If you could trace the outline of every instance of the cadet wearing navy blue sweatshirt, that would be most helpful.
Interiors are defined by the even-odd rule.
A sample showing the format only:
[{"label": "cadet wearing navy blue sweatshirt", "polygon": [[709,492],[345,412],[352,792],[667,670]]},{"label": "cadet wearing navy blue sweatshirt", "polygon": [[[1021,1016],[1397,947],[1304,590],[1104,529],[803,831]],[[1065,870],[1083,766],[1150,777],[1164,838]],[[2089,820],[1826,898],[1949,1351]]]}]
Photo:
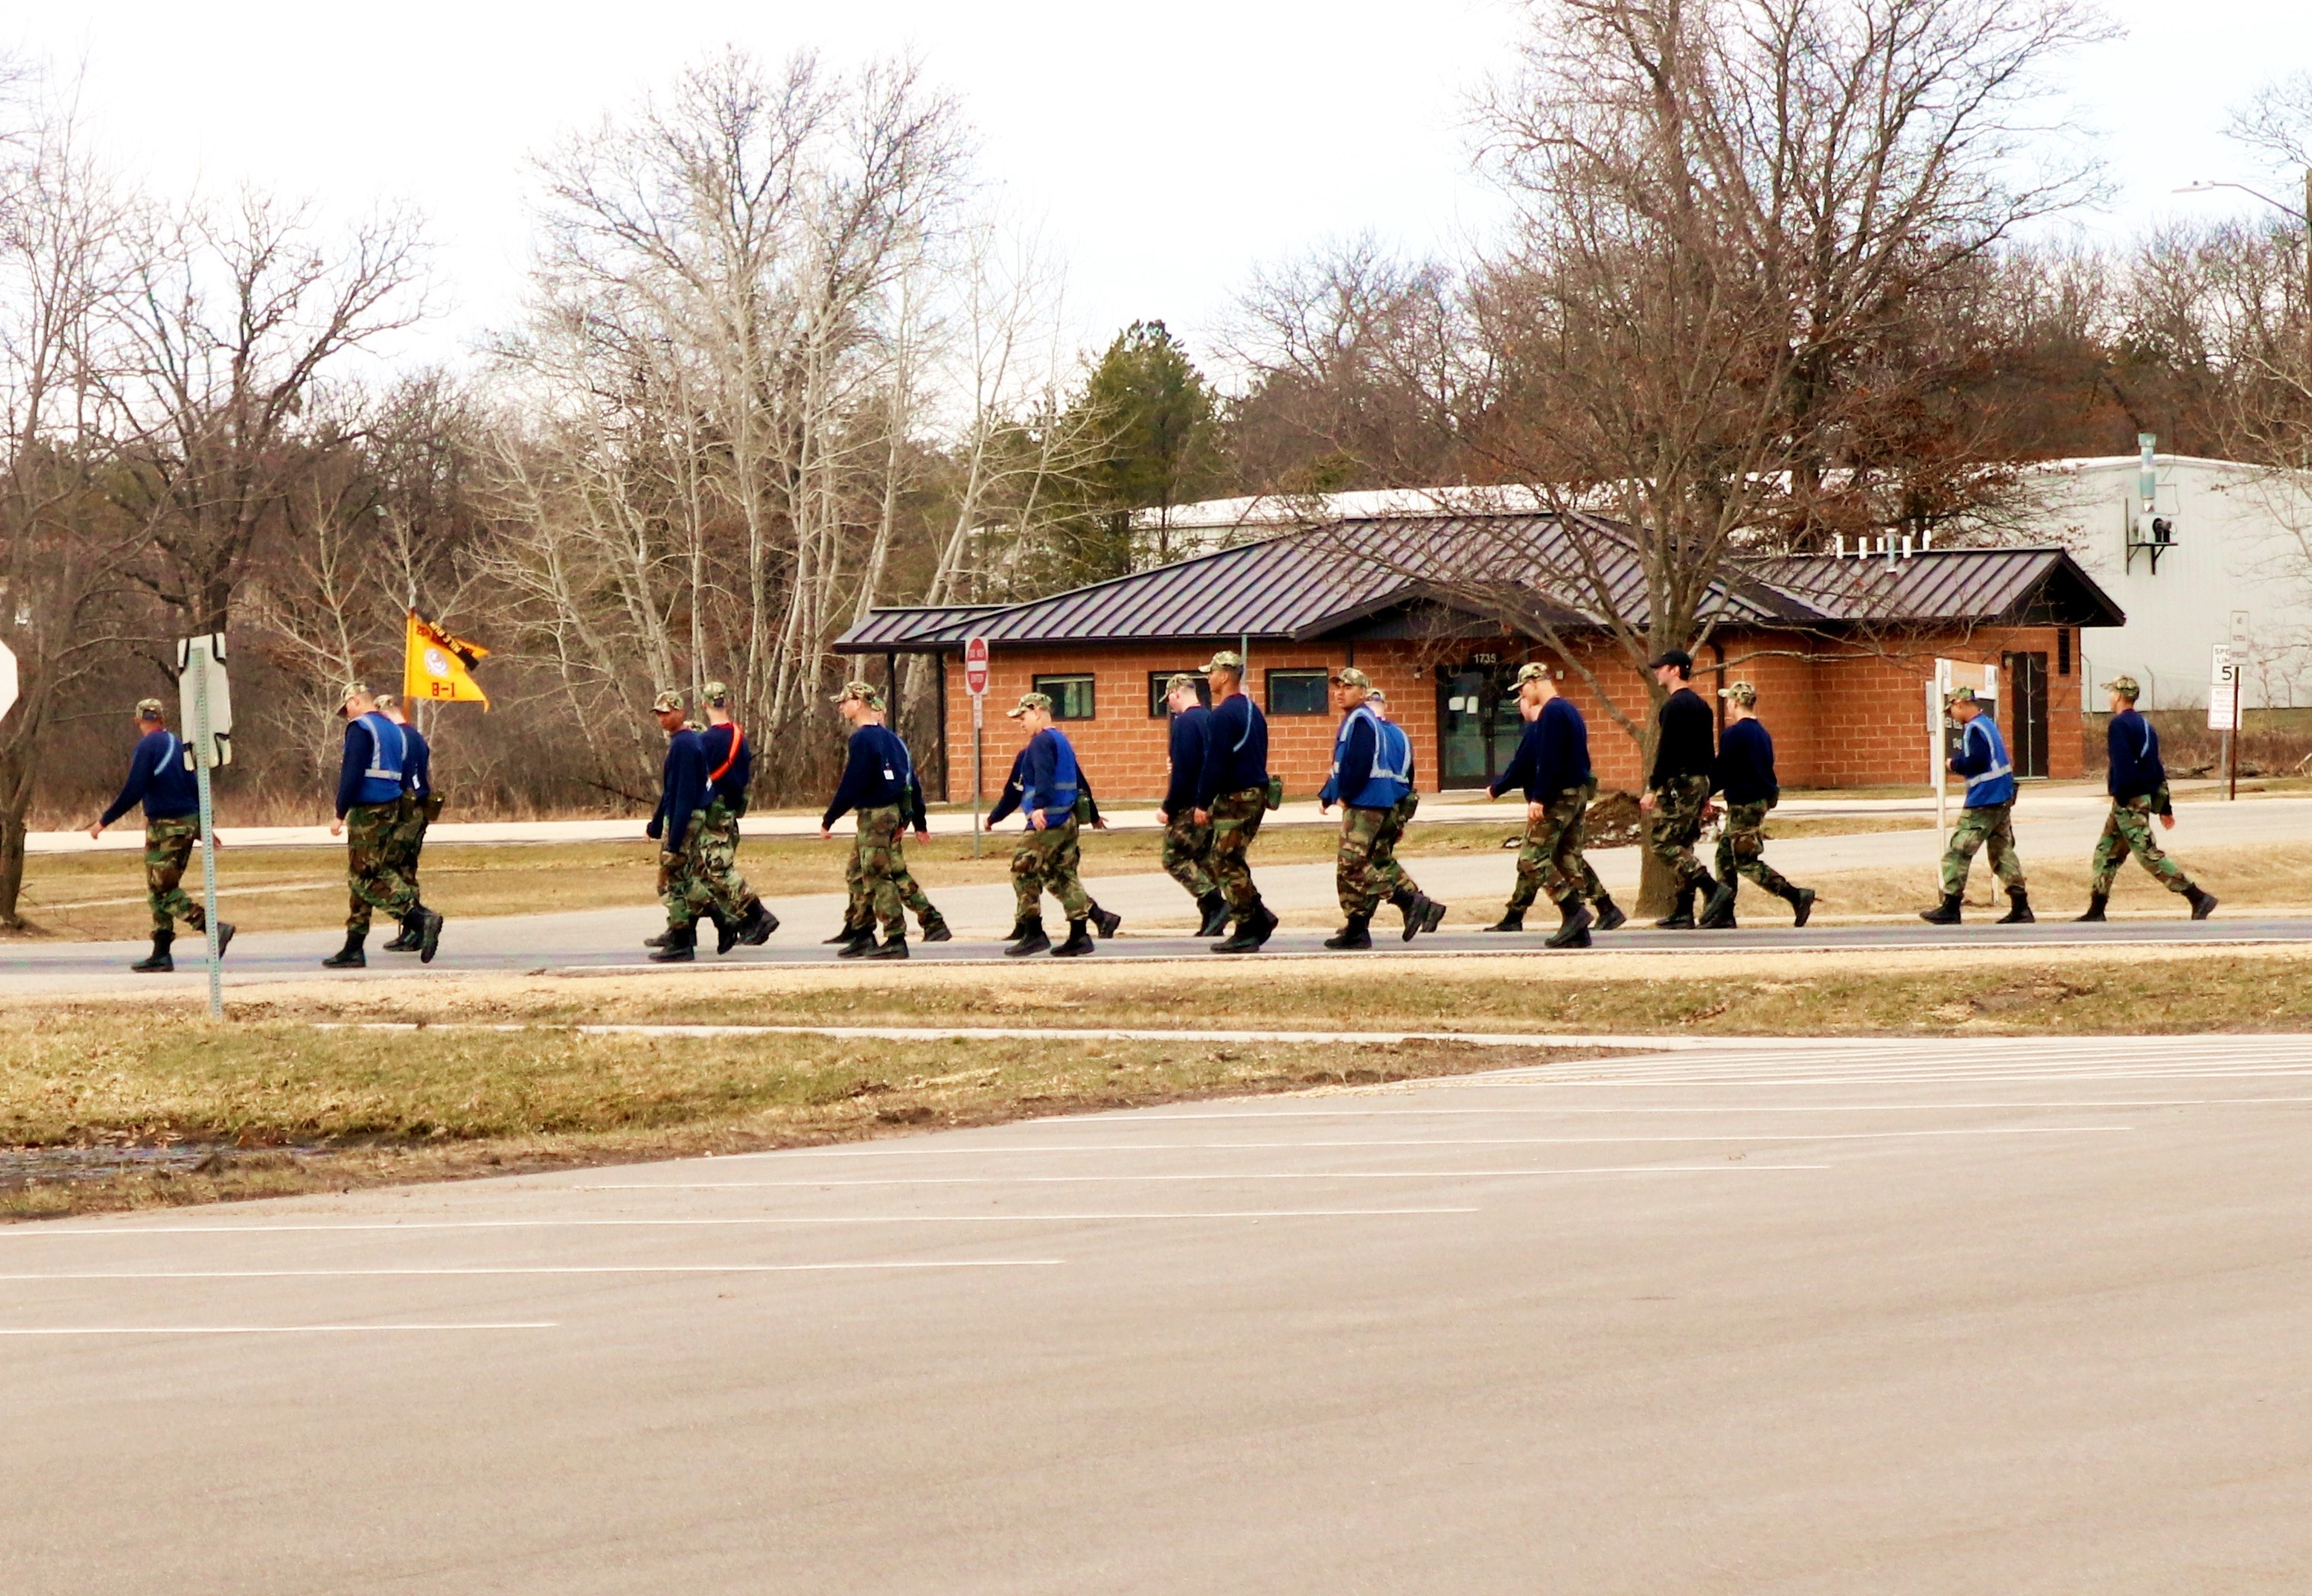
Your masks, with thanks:
[{"label": "cadet wearing navy blue sweatshirt", "polygon": [[399,921],[416,923],[421,962],[430,962],[437,949],[442,917],[421,905],[415,885],[401,870],[397,837],[402,820],[409,749],[408,733],[382,713],[366,686],[355,682],[346,688],[339,713],[346,722],[332,834],[346,837],[349,901],[346,945],[321,963],[329,968],[360,968],[365,965],[363,945],[374,908]]},{"label": "cadet wearing navy blue sweatshirt", "polygon": [[870,683],[855,680],[846,683],[836,702],[839,712],[852,727],[845,771],[822,820],[821,838],[831,837],[834,822],[846,812],[858,811],[852,866],[885,935],[880,947],[870,934],[844,944],[837,957],[907,959],[903,898],[898,878],[905,873],[904,836],[915,774],[908,750],[898,736],[875,720],[884,706],[881,692]]},{"label": "cadet wearing navy blue sweatshirt", "polygon": [[1343,806],[1342,829],[1336,853],[1336,894],[1344,916],[1344,928],[1324,943],[1329,950],[1371,949],[1370,922],[1384,899],[1401,909],[1405,942],[1442,922],[1447,906],[1426,899],[1395,855],[1412,809],[1413,764],[1410,740],[1403,729],[1386,721],[1371,703],[1373,690],[1366,674],[1353,666],[1341,668],[1330,680],[1335,707],[1342,712],[1330,775],[1318,795],[1321,813],[1337,801]]},{"label": "cadet wearing navy blue sweatshirt", "polygon": [[670,740],[662,766],[661,798],[644,834],[661,845],[657,889],[668,917],[667,928],[648,955],[655,962],[688,962],[696,958],[696,920],[709,910],[714,900],[705,862],[708,805],[711,796],[710,771],[703,735],[689,725],[682,694],[669,688],[655,696],[651,714]]},{"label": "cadet wearing navy blue sweatshirt", "polygon": [[2011,763],[1996,723],[1971,688],[1962,686],[1946,694],[1946,711],[1959,728],[1958,750],[1948,762],[1949,771],[1967,780],[1965,805],[1940,864],[1941,899],[1935,908],[1921,912],[1921,918],[1937,925],[1961,923],[1961,900],[1974,855],[1985,847],[1995,875],[2007,886],[2011,908],[1998,923],[2030,923],[2036,918],[2028,904],[2026,878],[2015,847],[2011,814],[2017,791]]},{"label": "cadet wearing navy blue sweatshirt", "polygon": [[1719,691],[1729,706],[1730,721],[1720,738],[1713,775],[1713,790],[1725,798],[1725,814],[1717,850],[1718,884],[1697,924],[1702,929],[1734,928],[1738,876],[1747,876],[1758,886],[1792,904],[1796,927],[1807,923],[1817,893],[1793,886],[1763,860],[1765,817],[1779,800],[1772,738],[1756,714],[1757,689],[1748,681],[1737,681]]},{"label": "cadet wearing navy blue sweatshirt", "polygon": [[1265,717],[1243,690],[1244,661],[1235,651],[1218,651],[1204,668],[1213,697],[1194,819],[1213,828],[1209,869],[1237,925],[1230,936],[1212,948],[1218,952],[1237,953],[1258,951],[1279,923],[1261,901],[1248,867],[1248,850],[1272,801],[1272,784],[1266,763],[1267,736]]},{"label": "cadet wearing navy blue sweatshirt", "polygon": [[[1088,926],[1097,914],[1103,935],[1112,935],[1121,917],[1098,909],[1080,881],[1079,814],[1091,811],[1073,746],[1055,723],[1052,699],[1041,692],[1023,694],[1008,716],[1020,722],[1029,739],[1015,759],[1004,801],[991,816],[990,826],[1017,808],[1026,815],[1027,826],[1011,864],[1018,914],[1007,956],[1023,957],[1048,950],[1056,957],[1078,957],[1095,951]],[[1043,928],[1039,902],[1047,889],[1060,901],[1070,925],[1069,937],[1055,948]]]},{"label": "cadet wearing navy blue sweatshirt", "polygon": [[[422,898],[418,867],[426,832],[444,805],[430,779],[430,746],[397,698],[390,695],[378,696],[379,710],[402,730],[407,743],[401,814],[393,837],[398,866]],[[416,951],[421,950],[420,926],[414,916],[403,921],[398,936],[382,946],[388,951]]]},{"label": "cadet wearing navy blue sweatshirt", "polygon": [[2197,887],[2178,864],[2160,849],[2150,828],[2154,815],[2163,829],[2173,829],[2175,819],[2155,729],[2136,708],[2141,687],[2132,676],[2122,675],[2105,684],[2111,713],[2107,727],[2107,788],[2112,806],[2093,854],[2089,904],[2081,922],[2105,921],[2108,898],[2121,864],[2131,852],[2160,883],[2188,899],[2193,920],[2205,919],[2219,901]]},{"label": "cadet wearing navy blue sweatshirt", "polygon": [[739,943],[759,946],[779,924],[752,890],[737,864],[740,819],[746,811],[752,768],[752,744],[731,713],[731,692],[724,682],[710,680],[701,689],[707,723],[699,734],[706,769],[707,802],[705,807],[705,836],[700,839],[698,881],[709,897],[704,911],[717,928],[717,954],[726,954]]},{"label": "cadet wearing navy blue sweatshirt", "polygon": [[1168,785],[1157,819],[1166,828],[1160,853],[1163,869],[1192,894],[1203,916],[1198,935],[1216,936],[1226,925],[1230,910],[1209,869],[1213,836],[1211,824],[1197,820],[1198,792],[1208,739],[1211,713],[1201,701],[1195,675],[1178,671],[1168,680],[1165,702],[1169,712]]},{"label": "cadet wearing navy blue sweatshirt", "polygon": [[[206,932],[205,910],[182,890],[181,880],[194,843],[199,835],[197,781],[184,744],[165,727],[163,705],[158,698],[144,698],[136,705],[136,722],[139,733],[122,790],[88,832],[93,839],[140,802],[145,817],[145,873],[153,925],[151,955],[129,967],[140,972],[166,972],[174,969],[171,952],[175,919],[181,918],[196,931]],[[221,919],[217,930],[220,954],[232,937],[235,927]]]},{"label": "cadet wearing navy blue sweatshirt", "polygon": [[1508,767],[1488,789],[1494,798],[1518,787],[1527,799],[1527,822],[1517,869],[1517,882],[1501,921],[1485,930],[1502,933],[1521,932],[1526,910],[1545,891],[1561,913],[1561,925],[1546,942],[1552,947],[1590,947],[1591,928],[1612,931],[1625,923],[1625,916],[1608,896],[1583,854],[1583,827],[1597,786],[1590,758],[1585,720],[1574,706],[1557,692],[1554,676],[1545,663],[1529,662],[1521,667],[1517,679],[1519,710],[1527,725]]}]

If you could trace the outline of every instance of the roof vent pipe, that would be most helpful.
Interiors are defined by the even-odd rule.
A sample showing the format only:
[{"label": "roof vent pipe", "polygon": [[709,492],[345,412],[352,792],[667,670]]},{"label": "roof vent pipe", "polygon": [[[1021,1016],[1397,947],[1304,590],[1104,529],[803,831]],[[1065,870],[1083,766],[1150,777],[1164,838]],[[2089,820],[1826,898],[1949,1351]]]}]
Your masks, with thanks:
[{"label": "roof vent pipe", "polygon": [[1932,532],[1930,529],[1921,531],[1918,536],[1918,548],[1920,552],[1931,552],[1931,541]]},{"label": "roof vent pipe", "polygon": [[1845,557],[1846,552],[1844,534],[1842,532],[1835,534],[1835,542],[1834,558],[1843,560]]},{"label": "roof vent pipe", "polygon": [[1914,551],[1913,536],[1905,532],[1901,539],[1901,550],[1903,557],[1906,559],[1912,557]]}]

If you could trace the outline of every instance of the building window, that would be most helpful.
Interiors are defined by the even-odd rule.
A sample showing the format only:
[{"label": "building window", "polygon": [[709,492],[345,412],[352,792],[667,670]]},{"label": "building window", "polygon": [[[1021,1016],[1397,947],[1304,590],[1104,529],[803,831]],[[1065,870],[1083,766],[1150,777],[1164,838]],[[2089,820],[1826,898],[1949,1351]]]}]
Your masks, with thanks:
[{"label": "building window", "polygon": [[1167,683],[1173,675],[1184,673],[1192,675],[1197,701],[1205,707],[1210,707],[1211,693],[1208,679],[1184,666],[1180,671],[1152,671],[1149,673],[1150,717],[1159,719],[1169,719],[1170,713],[1168,702]]},{"label": "building window", "polygon": [[1330,671],[1320,669],[1270,669],[1266,673],[1266,713],[1270,715],[1319,715],[1327,714],[1329,707],[1327,689]]},{"label": "building window", "polygon": [[1058,721],[1095,719],[1095,678],[1092,674],[1038,676],[1033,678],[1033,690],[1049,697],[1054,706],[1054,718]]},{"label": "building window", "polygon": [[2058,676],[2067,677],[2071,674],[2072,633],[2070,627],[2058,627],[2057,632]]}]

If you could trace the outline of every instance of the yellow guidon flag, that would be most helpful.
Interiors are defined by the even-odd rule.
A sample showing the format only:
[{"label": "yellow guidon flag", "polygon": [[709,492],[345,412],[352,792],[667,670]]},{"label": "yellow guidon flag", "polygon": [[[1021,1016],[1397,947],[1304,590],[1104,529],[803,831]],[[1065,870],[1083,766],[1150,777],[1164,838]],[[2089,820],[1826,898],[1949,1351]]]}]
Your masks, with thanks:
[{"label": "yellow guidon flag", "polygon": [[405,701],[479,701],[486,711],[488,698],[469,671],[490,650],[449,634],[420,617],[414,609],[408,609],[404,682]]}]

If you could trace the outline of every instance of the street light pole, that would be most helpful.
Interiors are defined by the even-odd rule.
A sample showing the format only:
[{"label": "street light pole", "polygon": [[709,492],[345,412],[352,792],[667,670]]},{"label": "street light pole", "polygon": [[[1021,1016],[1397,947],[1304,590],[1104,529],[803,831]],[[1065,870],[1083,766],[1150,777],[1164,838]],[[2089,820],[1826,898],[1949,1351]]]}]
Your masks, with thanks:
[{"label": "street light pole", "polygon": [[2305,387],[2312,392],[2312,167],[2308,167],[2304,176],[2304,204],[2300,210],[2245,184],[2227,180],[2218,181],[2199,180],[2174,190],[2178,194],[2195,194],[2229,188],[2247,194],[2305,224],[2306,229],[2305,244],[2305,305],[2308,366]]}]

